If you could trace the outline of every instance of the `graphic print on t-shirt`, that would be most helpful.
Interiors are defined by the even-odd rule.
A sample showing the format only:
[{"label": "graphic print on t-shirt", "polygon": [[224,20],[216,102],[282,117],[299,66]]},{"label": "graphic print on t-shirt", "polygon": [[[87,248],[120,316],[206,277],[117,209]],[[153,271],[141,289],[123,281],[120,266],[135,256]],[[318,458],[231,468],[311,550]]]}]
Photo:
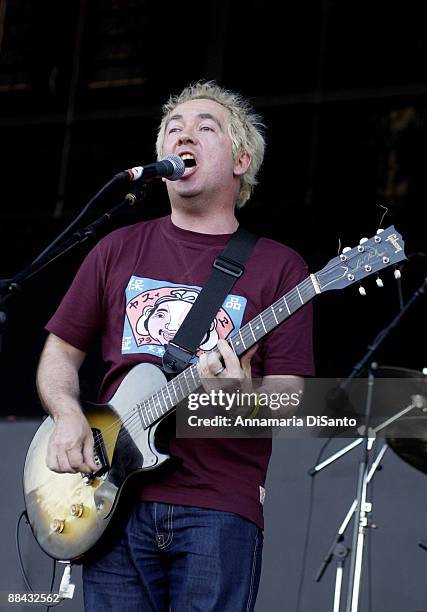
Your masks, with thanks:
[{"label": "graphic print on t-shirt", "polygon": [[[201,290],[199,286],[179,285],[171,282],[132,276],[126,288],[126,312],[122,342],[122,354],[137,353],[144,353],[153,354],[160,357],[164,354],[165,346],[172,340],[184,319]],[[231,333],[240,328],[247,301],[244,297],[230,294],[224,301],[209,329],[202,340],[197,355],[212,350],[220,338],[227,338]]]}]

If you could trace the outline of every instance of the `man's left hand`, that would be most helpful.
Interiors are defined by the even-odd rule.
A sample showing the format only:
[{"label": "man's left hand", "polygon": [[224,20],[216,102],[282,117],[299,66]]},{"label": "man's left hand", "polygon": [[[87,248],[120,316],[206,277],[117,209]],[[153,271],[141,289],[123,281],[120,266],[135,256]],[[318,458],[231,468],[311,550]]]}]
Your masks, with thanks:
[{"label": "man's left hand", "polygon": [[217,346],[218,351],[213,351],[202,355],[199,360],[198,366],[199,374],[202,380],[203,386],[207,392],[213,389],[224,389],[234,386],[238,383],[242,391],[249,392],[252,390],[252,382],[250,362],[259,345],[255,345],[251,348],[239,359],[227,341],[223,339],[219,339]]}]

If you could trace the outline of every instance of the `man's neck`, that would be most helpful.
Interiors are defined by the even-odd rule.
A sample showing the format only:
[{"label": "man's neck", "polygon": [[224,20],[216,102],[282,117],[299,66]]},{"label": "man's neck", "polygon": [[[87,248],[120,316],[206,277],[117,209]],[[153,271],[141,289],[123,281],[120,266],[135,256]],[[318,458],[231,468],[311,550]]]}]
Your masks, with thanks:
[{"label": "man's neck", "polygon": [[210,234],[214,235],[234,233],[237,229],[239,224],[234,214],[234,210],[230,210],[229,206],[214,210],[187,208],[172,206],[172,210],[171,219],[174,225],[182,229],[200,233]]}]

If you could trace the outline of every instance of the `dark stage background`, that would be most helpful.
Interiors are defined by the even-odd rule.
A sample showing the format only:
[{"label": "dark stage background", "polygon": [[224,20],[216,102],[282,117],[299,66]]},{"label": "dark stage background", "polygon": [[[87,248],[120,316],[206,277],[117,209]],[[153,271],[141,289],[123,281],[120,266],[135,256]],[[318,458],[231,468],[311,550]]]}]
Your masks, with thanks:
[{"label": "dark stage background", "polygon": [[[393,222],[406,240],[406,253],[426,252],[427,42],[422,2],[361,2],[330,0],[291,2],[258,1],[205,3],[189,1],[182,4],[136,0],[65,0],[59,1],[0,0],[0,135],[1,141],[0,278],[9,278],[24,268],[75,216],[91,196],[119,170],[155,160],[154,141],[162,104],[170,93],[199,78],[211,78],[250,97],[267,124],[268,149],[257,190],[239,217],[248,228],[292,246],[302,254],[314,272],[337,254],[339,246],[355,246],[361,237],[374,235],[386,207],[385,228]],[[0,360],[0,414],[5,418],[41,417],[42,411],[35,394],[35,368],[46,335],[43,329],[89,246],[68,254],[28,282],[7,304],[7,317]],[[379,290],[371,278],[364,283],[368,296],[360,297],[355,286],[339,293],[329,292],[315,300],[315,349],[318,376],[346,376],[380,330],[399,311],[398,286],[390,270],[383,275],[385,287]],[[377,351],[378,364],[421,371],[426,365],[426,297],[422,295]],[[124,215],[110,228],[169,213],[161,182],[149,185],[145,200],[132,214]],[[426,259],[415,255],[403,269],[402,289],[405,302],[422,282],[427,272]],[[101,371],[96,351],[83,370],[84,395],[94,398]],[[102,213],[115,201],[111,195],[94,212]]]}]

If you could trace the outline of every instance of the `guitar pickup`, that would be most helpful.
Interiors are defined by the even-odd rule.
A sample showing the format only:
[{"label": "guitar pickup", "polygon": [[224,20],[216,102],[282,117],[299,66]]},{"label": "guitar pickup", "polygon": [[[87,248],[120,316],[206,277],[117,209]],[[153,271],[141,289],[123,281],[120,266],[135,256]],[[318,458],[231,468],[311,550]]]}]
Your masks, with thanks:
[{"label": "guitar pickup", "polygon": [[106,473],[110,469],[110,465],[108,459],[106,450],[102,434],[100,429],[96,428],[92,428],[92,430],[94,441],[94,458],[95,462],[98,467],[97,471],[90,473],[82,473],[82,477],[86,483],[92,482],[95,478],[100,477]]}]

